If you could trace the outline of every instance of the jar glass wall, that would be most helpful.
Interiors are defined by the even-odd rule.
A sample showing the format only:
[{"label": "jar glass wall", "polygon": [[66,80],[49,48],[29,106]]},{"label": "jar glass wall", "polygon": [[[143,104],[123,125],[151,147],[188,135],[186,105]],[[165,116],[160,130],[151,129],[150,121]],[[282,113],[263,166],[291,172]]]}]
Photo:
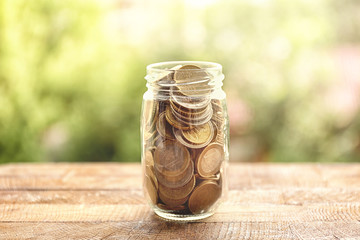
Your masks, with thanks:
[{"label": "jar glass wall", "polygon": [[141,137],[143,180],[143,187],[145,196],[156,214],[167,219],[180,220],[194,220],[204,218],[212,215],[226,194],[227,190],[226,177],[226,168],[228,160],[229,137],[228,118],[226,104],[226,96],[221,87],[224,78],[221,65],[214,63],[181,61],[183,62],[167,62],[152,64],[147,67],[147,85],[148,89],[143,98],[141,124]]}]

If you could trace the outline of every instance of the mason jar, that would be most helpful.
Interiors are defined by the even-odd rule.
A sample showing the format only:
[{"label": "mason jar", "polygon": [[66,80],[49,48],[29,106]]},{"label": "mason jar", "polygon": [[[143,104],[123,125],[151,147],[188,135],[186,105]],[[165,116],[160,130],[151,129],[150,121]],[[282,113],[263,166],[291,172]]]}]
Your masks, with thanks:
[{"label": "mason jar", "polygon": [[174,61],[157,63],[147,66],[146,84],[147,90],[143,96],[141,124],[141,156],[143,175],[143,186],[144,194],[155,213],[164,218],[174,220],[183,220],[187,221],[205,218],[212,215],[221,202],[227,192],[226,175],[226,168],[229,157],[229,132],[228,117],[226,105],[226,95],[222,89],[223,81],[222,66],[218,63],[195,61]]}]

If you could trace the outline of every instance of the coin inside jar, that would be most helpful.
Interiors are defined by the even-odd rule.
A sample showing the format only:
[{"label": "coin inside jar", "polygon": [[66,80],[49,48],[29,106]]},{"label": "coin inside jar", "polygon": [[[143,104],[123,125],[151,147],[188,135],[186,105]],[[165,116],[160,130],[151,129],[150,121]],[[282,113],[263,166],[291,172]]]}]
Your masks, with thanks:
[{"label": "coin inside jar", "polygon": [[183,106],[179,104],[175,101],[170,100],[170,104],[173,110],[177,112],[182,115],[184,115],[188,117],[191,117],[186,115],[188,114],[191,115],[200,114],[204,113],[207,109],[208,108],[212,106],[210,104],[206,104],[204,107],[200,108],[195,108],[197,109],[192,108],[188,108]]},{"label": "coin inside jar", "polygon": [[188,166],[184,171],[179,173],[175,175],[167,175],[155,170],[155,174],[158,180],[158,182],[165,186],[169,188],[178,188],[183,186],[188,183],[191,179],[194,173],[194,163],[191,159],[188,164]]},{"label": "coin inside jar", "polygon": [[175,116],[178,117],[191,121],[192,120],[202,119],[209,116],[209,114],[211,118],[212,112],[213,114],[211,105],[207,105],[207,106],[203,108],[198,110],[199,109],[193,110],[195,109],[190,109],[176,106],[176,104],[171,102],[170,105],[172,111]]},{"label": "coin inside jar", "polygon": [[179,205],[175,207],[171,207],[161,203],[158,203],[157,206],[158,207],[161,209],[166,210],[177,211],[181,211],[186,209],[187,207],[183,205]]},{"label": "coin inside jar", "polygon": [[203,181],[200,185],[196,187],[190,196],[188,202],[188,206],[190,210],[193,214],[197,214],[205,212],[218,200],[221,194],[221,188],[216,182],[209,180],[207,181]]},{"label": "coin inside jar", "polygon": [[[173,130],[175,137],[180,143],[189,148],[196,149],[202,148],[208,145],[212,140],[214,135],[214,131],[213,126],[211,122],[206,123],[210,128],[209,132],[207,132],[207,128],[206,126],[204,131],[204,129],[201,130],[202,134],[200,131],[193,133],[187,133],[187,137],[186,139],[183,133],[184,133],[184,131],[173,129]],[[200,137],[204,142],[198,144],[197,142],[201,141],[195,136],[190,136],[191,134],[198,135],[199,135],[199,139]],[[200,135],[205,135],[201,137],[200,136]],[[188,141],[191,140],[195,142]]]},{"label": "coin inside jar", "polygon": [[188,200],[188,196],[185,197],[181,199],[177,199],[169,198],[163,195],[162,192],[159,192],[159,196],[160,200],[168,206],[171,207],[176,207],[182,205]]},{"label": "coin inside jar", "polygon": [[196,161],[196,168],[199,175],[206,178],[206,177],[210,177],[214,175],[219,172],[222,163],[224,159],[224,150],[222,145],[218,143],[211,143],[204,149],[198,157]]},{"label": "coin inside jar", "polygon": [[188,161],[190,161],[190,155],[187,149],[182,145],[174,141],[166,140],[160,144],[156,149],[154,153],[154,165],[156,169],[164,174],[176,175],[178,173],[184,171],[188,164]]},{"label": "coin inside jar", "polygon": [[193,125],[195,126],[202,125],[208,122],[212,117],[212,108],[208,108],[206,112],[199,114],[191,115],[186,116],[185,114],[181,114],[173,110],[172,113],[176,120],[181,123],[192,126]]},{"label": "coin inside jar", "polygon": [[146,188],[149,197],[152,203],[155,204],[157,203],[158,196],[156,187],[155,186],[155,185],[151,179],[151,178],[145,175],[144,182],[145,190]]},{"label": "coin inside jar", "polygon": [[188,141],[195,144],[202,144],[208,142],[212,139],[214,132],[211,122],[208,122],[202,125],[198,126],[197,126],[192,129],[188,130],[182,130],[181,132],[184,138]]},{"label": "coin inside jar", "polygon": [[192,128],[192,126],[178,121],[173,115],[169,106],[167,106],[165,111],[165,115],[166,119],[167,120],[169,124],[178,129],[180,129],[187,130]]},{"label": "coin inside jar", "polygon": [[153,155],[151,151],[149,150],[147,150],[144,155],[144,159],[146,166],[153,166],[154,164]]},{"label": "coin inside jar", "polygon": [[169,198],[176,199],[180,199],[184,198],[190,194],[194,187],[196,182],[195,176],[193,176],[190,181],[183,186],[176,188],[170,188],[165,186],[161,184],[159,186],[159,191],[165,196]]},{"label": "coin inside jar", "polygon": [[158,189],[158,182],[156,177],[154,173],[154,170],[153,166],[146,166],[145,169],[145,175],[149,177],[153,182],[156,189]]},{"label": "coin inside jar", "polygon": [[202,96],[208,93],[205,89],[208,89],[207,85],[209,81],[209,76],[204,69],[201,69],[200,67],[193,65],[184,65],[175,71],[174,76],[174,80],[177,84],[177,88],[179,89],[182,94],[189,96]]},{"label": "coin inside jar", "polygon": [[165,117],[165,112],[162,112],[159,116],[159,118],[157,122],[156,127],[157,130],[161,136],[167,139],[174,140],[175,140],[175,138],[172,131],[172,127],[167,121]]},{"label": "coin inside jar", "polygon": [[164,99],[168,99],[168,96],[170,96],[170,86],[173,85],[174,81],[173,79],[174,73],[174,71],[182,67],[182,65],[177,65],[172,68],[168,69],[164,69],[166,70],[165,73],[160,73],[157,77],[158,79],[154,81],[155,82],[151,84],[157,86],[157,96],[160,98]]},{"label": "coin inside jar", "polygon": [[184,96],[180,93],[179,93],[174,90],[172,90],[171,96],[170,100],[177,103],[177,104],[189,109],[202,109],[208,105],[209,104],[210,104],[211,99],[207,97],[202,97],[196,98],[192,97]]},{"label": "coin inside jar", "polygon": [[152,100],[145,100],[143,106],[144,123],[149,126],[152,125],[154,119],[157,115],[158,106],[156,101]]}]

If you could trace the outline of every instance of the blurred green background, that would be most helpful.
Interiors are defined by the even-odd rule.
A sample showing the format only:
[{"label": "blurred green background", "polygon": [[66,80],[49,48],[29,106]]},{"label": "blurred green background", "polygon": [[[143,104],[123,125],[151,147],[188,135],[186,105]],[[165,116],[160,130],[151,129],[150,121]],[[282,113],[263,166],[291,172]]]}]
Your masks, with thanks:
[{"label": "blurred green background", "polygon": [[348,162],[360,160],[360,0],[292,0],[199,0],[195,1],[135,0],[1,0],[0,5],[0,162],[87,161],[140,161],[140,145],[139,124],[142,95],[146,90],[144,77],[146,64],[171,60],[201,60],[217,62],[223,64],[225,76],[224,89],[227,93],[231,132],[230,157],[232,161],[335,161]]}]

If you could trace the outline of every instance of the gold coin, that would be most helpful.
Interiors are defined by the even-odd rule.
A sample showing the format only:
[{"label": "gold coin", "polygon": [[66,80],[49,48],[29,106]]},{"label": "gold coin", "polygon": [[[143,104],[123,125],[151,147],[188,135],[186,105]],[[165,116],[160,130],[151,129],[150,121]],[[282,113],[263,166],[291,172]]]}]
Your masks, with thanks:
[{"label": "gold coin", "polygon": [[152,151],[154,152],[159,143],[163,141],[161,136],[159,135],[161,134],[156,134],[150,139],[149,139],[148,143],[147,148],[151,148],[155,149]]},{"label": "gold coin", "polygon": [[200,181],[207,180],[219,181],[221,177],[221,174],[219,173],[210,177],[204,178],[206,177],[203,177],[197,173],[193,175],[195,176],[195,178]]},{"label": "gold coin", "polygon": [[153,100],[145,100],[143,104],[143,112],[142,117],[143,115],[144,124],[149,128],[151,128],[152,125],[156,116],[157,116],[158,106],[157,102]]},{"label": "gold coin", "polygon": [[189,198],[188,202],[188,206],[190,210],[193,214],[196,214],[203,213],[209,210],[215,203],[219,198],[221,194],[221,188],[216,182],[209,180],[201,183],[195,188]]},{"label": "gold coin", "polygon": [[222,145],[226,144],[225,143],[225,140],[224,131],[221,127],[220,129],[217,124],[212,120],[214,128],[214,136],[211,142],[216,142]]},{"label": "gold coin", "polygon": [[212,176],[219,172],[221,165],[224,160],[224,149],[222,145],[218,143],[211,143],[203,150],[196,161],[196,169],[200,176],[207,178]]},{"label": "gold coin", "polygon": [[170,207],[164,204],[160,203],[158,203],[157,206],[158,207],[161,209],[165,210],[180,211],[185,210],[186,208],[186,206],[182,205],[181,205],[174,207]]},{"label": "gold coin", "polygon": [[207,116],[203,116],[205,117],[199,119],[185,118],[184,117],[173,114],[173,115],[177,122],[179,122],[183,124],[191,126],[190,130],[198,126],[205,124],[211,120],[211,114]]},{"label": "gold coin", "polygon": [[208,85],[210,78],[206,71],[197,66],[193,65],[185,65],[183,66],[177,70],[175,70],[174,76],[174,80],[177,84],[177,88],[181,91],[182,94],[189,96],[196,96],[209,94],[208,93],[211,87],[209,86]]},{"label": "gold coin", "polygon": [[198,126],[197,126],[189,130],[182,130],[181,132],[183,137],[189,142],[200,145],[200,144],[209,143],[211,140],[213,136],[214,132],[214,130],[211,122],[208,122],[202,125]]},{"label": "gold coin", "polygon": [[214,113],[215,112],[219,111],[222,112],[222,107],[223,109],[221,102],[221,100],[217,99],[212,99],[211,102],[214,109]]},{"label": "gold coin", "polygon": [[151,151],[150,150],[146,150],[144,156],[144,161],[146,166],[153,166],[154,164],[153,155]]},{"label": "gold coin", "polygon": [[160,192],[159,193],[159,197],[161,201],[165,204],[170,207],[176,207],[182,205],[188,200],[188,196],[184,197],[186,198],[179,199],[175,199],[169,198],[165,196]]},{"label": "gold coin", "polygon": [[168,69],[163,69],[167,71],[160,71],[162,72],[158,75],[158,79],[154,81],[155,82],[150,84],[154,87],[154,92],[158,91],[157,92],[158,97],[162,97],[168,98],[169,95],[170,97],[170,86],[174,84],[175,83],[173,79],[174,73],[174,71],[182,67],[182,65],[177,65],[172,68]]},{"label": "gold coin", "polygon": [[146,167],[145,165],[145,175],[149,177],[153,182],[156,189],[158,189],[158,182],[156,177],[154,173],[154,167],[152,166],[147,165]]},{"label": "gold coin", "polygon": [[142,123],[143,133],[143,139],[145,142],[148,141],[155,136],[156,132],[156,121],[158,113],[159,108],[157,102],[152,100],[145,100],[143,106],[143,119]]},{"label": "gold coin", "polygon": [[159,118],[156,125],[156,128],[160,135],[164,138],[172,140],[175,140],[175,138],[172,131],[172,127],[167,121],[165,117],[165,112],[162,112],[159,116]]},{"label": "gold coin", "polygon": [[153,81],[158,84],[166,83],[167,84],[172,82],[175,71],[176,70],[180,69],[183,66],[181,65],[177,65],[169,69],[168,68],[161,70],[157,76],[157,80]]},{"label": "gold coin", "polygon": [[194,109],[186,108],[182,106],[180,106],[173,101],[170,101],[170,106],[172,111],[181,116],[188,118],[201,118],[205,115],[206,115],[212,110],[211,105],[208,105],[203,108],[198,109]]},{"label": "gold coin", "polygon": [[224,110],[221,104],[221,101],[217,99],[213,99],[212,102],[213,113],[212,120],[216,125],[217,127],[221,129],[224,125],[225,123]]},{"label": "gold coin", "polygon": [[178,122],[188,125],[194,125],[196,126],[204,124],[209,121],[212,117],[212,108],[208,108],[206,112],[200,114],[192,115],[187,114],[187,116],[184,115],[177,112],[172,109],[172,106],[170,106],[172,110],[173,115]]},{"label": "gold coin", "polygon": [[212,121],[211,121],[213,125],[214,133],[213,137],[211,141],[212,142],[216,142],[216,140],[219,133],[220,135],[220,133],[216,124]]},{"label": "gold coin", "polygon": [[154,129],[148,130],[144,129],[144,134],[143,132],[144,140],[143,138],[144,142],[150,141],[153,137],[154,138],[156,134],[155,127]]},{"label": "gold coin", "polygon": [[166,175],[160,172],[155,169],[155,174],[158,180],[158,182],[165,186],[169,188],[178,188],[183,186],[187,184],[191,179],[193,175],[194,171],[194,162],[190,160],[189,163],[188,167],[182,172],[176,175]]},{"label": "gold coin", "polygon": [[166,119],[167,120],[169,124],[178,129],[180,129],[187,130],[192,128],[192,126],[188,125],[187,125],[176,120],[173,115],[169,106],[167,106],[165,111],[165,115]]},{"label": "gold coin", "polygon": [[185,139],[184,138],[181,133],[181,130],[175,129],[175,128],[173,129],[175,137],[176,138],[178,142],[187,147],[191,149],[200,149],[206,147],[209,143],[210,142],[206,142],[202,144],[195,144],[190,142]]},{"label": "gold coin", "polygon": [[191,180],[183,186],[176,188],[170,188],[165,186],[161,184],[159,184],[159,192],[160,192],[166,197],[174,199],[180,199],[184,198],[190,194],[194,187],[196,182],[195,180],[195,176],[192,176]]},{"label": "gold coin", "polygon": [[159,144],[154,153],[154,165],[155,169],[165,175],[177,175],[185,171],[185,170],[189,165],[190,155],[187,149],[182,145],[175,141],[167,140]]},{"label": "gold coin", "polygon": [[175,102],[179,105],[183,106],[184,108],[193,109],[201,109],[205,107],[210,103],[211,99],[208,95],[208,94],[204,96],[199,97],[191,96],[187,96],[183,95],[175,90],[173,90],[177,88],[175,86],[172,90],[170,99]]},{"label": "gold coin", "polygon": [[152,204],[156,204],[157,202],[158,197],[157,190],[154,183],[153,182],[150,177],[145,175],[144,182],[144,186],[148,194],[149,199],[151,200]]}]

